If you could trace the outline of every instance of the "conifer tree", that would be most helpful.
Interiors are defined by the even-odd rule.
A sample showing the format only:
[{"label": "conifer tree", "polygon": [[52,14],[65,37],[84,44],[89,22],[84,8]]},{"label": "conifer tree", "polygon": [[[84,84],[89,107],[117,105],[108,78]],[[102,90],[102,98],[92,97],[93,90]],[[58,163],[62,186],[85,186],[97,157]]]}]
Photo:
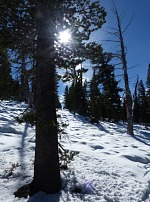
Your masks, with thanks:
[{"label": "conifer tree", "polygon": [[147,96],[150,96],[150,64],[149,64],[147,73],[147,77],[146,84],[147,88],[146,93],[147,91]]},{"label": "conifer tree", "polygon": [[61,105],[59,98],[58,90],[59,84],[58,86],[59,80],[60,79],[58,74],[57,73],[56,71],[56,84],[55,82],[56,86],[56,107],[57,109],[61,109],[62,106]]},{"label": "conifer tree", "polygon": [[11,71],[9,59],[8,52],[7,50],[3,49],[4,50],[0,50],[0,97],[2,100],[5,99],[10,99],[13,95],[14,91],[13,87],[14,83],[14,81],[11,75]]},{"label": "conifer tree", "polygon": [[137,123],[139,123],[139,108],[138,95],[138,91],[137,93],[138,89],[139,77],[137,77],[137,81],[136,81],[134,93],[133,98],[133,121]]},{"label": "conifer tree", "polygon": [[100,91],[98,87],[99,84],[98,83],[96,77],[96,71],[94,68],[93,73],[93,74],[90,84],[90,95],[89,110],[89,115],[91,119],[91,122],[97,122],[99,121],[101,116],[103,117],[102,108],[105,112],[105,109],[102,107],[104,107],[103,102],[100,102]]},{"label": "conifer tree", "polygon": [[[26,67],[27,66],[26,62],[26,58],[30,59],[29,58],[35,51],[35,39],[34,41],[36,34],[35,23],[33,20],[33,15],[31,14],[33,10],[30,6],[28,1],[21,0],[19,1],[6,1],[2,0],[0,3],[0,13],[1,17],[0,28],[0,46],[3,48],[8,48],[11,53],[12,57],[11,60],[14,66],[20,66],[20,68],[18,72],[20,71],[20,75],[19,84],[17,84],[17,80],[15,86],[19,86],[19,96],[18,100],[27,102],[28,100],[29,94],[28,77]],[[30,65],[28,61],[28,70]]]},{"label": "conifer tree", "polygon": [[[33,181],[30,186],[31,190],[31,195],[39,191],[43,191],[49,194],[58,192],[61,186],[60,177],[60,172],[58,154],[57,121],[56,116],[56,84],[55,86],[56,79],[55,75],[56,71],[56,67],[61,67],[65,68],[71,66],[69,65],[75,66],[86,58],[86,41],[89,39],[92,32],[100,28],[105,21],[106,14],[104,10],[100,5],[98,1],[86,1],[82,0],[78,1],[74,0],[69,1],[58,0],[54,1],[40,0],[24,1],[26,0],[14,1],[6,1],[2,0],[0,3],[0,10],[3,14],[0,32],[0,41],[2,41],[5,34],[9,39],[10,44],[5,40],[8,46],[12,45],[13,47],[18,48],[17,44],[24,44],[29,52],[35,51],[34,57],[36,61],[35,78],[35,91],[34,95],[36,114],[36,144],[35,151],[34,174]],[[67,29],[71,31],[72,37],[73,39],[69,46],[57,43],[57,38],[59,31],[62,31],[63,29]]]},{"label": "conifer tree", "polygon": [[19,101],[22,102],[28,103],[29,95],[29,81],[27,73],[26,64],[25,58],[23,54],[21,60],[21,67],[20,82],[20,88],[19,97]]},{"label": "conifer tree", "polygon": [[69,90],[68,86],[65,87],[64,96],[64,108],[69,109],[70,109],[69,95]]},{"label": "conifer tree", "polygon": [[[81,115],[86,116],[87,114],[87,106],[86,89],[86,82],[83,82],[83,73],[86,73],[87,71],[87,69],[83,68],[81,64],[80,66],[82,67],[80,69],[72,68],[72,70],[70,74],[69,73],[70,78],[72,81],[70,88],[66,87],[65,92],[65,107],[67,108],[75,114],[76,113],[80,114]],[[67,77],[67,75],[64,76]]]},{"label": "conifer tree", "polygon": [[124,96],[122,100],[121,114],[121,118],[123,122],[123,123],[127,121],[126,107],[126,100]]},{"label": "conifer tree", "polygon": [[104,99],[105,111],[105,118],[107,118],[110,120],[119,121],[120,119],[121,107],[121,103],[119,93],[120,91],[121,93],[122,89],[118,87],[118,83],[115,78],[114,71],[114,66],[110,64],[109,63],[111,59],[111,54],[109,53],[104,53],[102,56],[102,60],[100,68],[99,66],[99,71],[98,76],[99,82],[102,86],[102,91]]},{"label": "conifer tree", "polygon": [[147,117],[146,116],[147,122],[148,123],[150,123],[150,65],[149,63],[147,74],[146,87],[147,87],[146,92],[147,107],[146,113]]},{"label": "conifer tree", "polygon": [[100,103],[101,103],[101,108],[100,105],[99,103],[99,112],[101,114],[100,117],[103,118],[111,119],[112,120],[117,121],[120,119],[121,107],[121,103],[119,93],[123,89],[118,88],[118,82],[115,80],[114,69],[113,65],[109,64],[112,58],[112,54],[110,53],[103,53],[102,50],[101,46],[99,44],[93,43],[94,54],[92,55],[91,60],[94,68],[94,72],[95,76],[91,79],[93,80],[94,79],[97,87],[96,87],[101,95],[97,96],[98,98],[99,96],[99,102],[97,101],[95,102]]},{"label": "conifer tree", "polygon": [[87,90],[87,81],[85,80],[82,87],[81,100],[81,105],[80,109],[79,114],[83,115],[85,117],[89,116],[88,115],[88,105]]},{"label": "conifer tree", "polygon": [[146,118],[147,110],[148,104],[147,106],[146,93],[145,88],[142,80],[140,80],[138,86],[138,96],[139,112],[139,121],[140,123],[144,123],[145,124],[147,120]]},{"label": "conifer tree", "polygon": [[86,93],[86,82],[83,83],[83,73],[87,72],[87,69],[84,69],[81,64],[81,69],[78,69],[77,72],[77,76],[76,83],[74,91],[75,95],[75,99],[76,111],[78,113],[81,115],[86,116],[87,112],[87,108]]}]

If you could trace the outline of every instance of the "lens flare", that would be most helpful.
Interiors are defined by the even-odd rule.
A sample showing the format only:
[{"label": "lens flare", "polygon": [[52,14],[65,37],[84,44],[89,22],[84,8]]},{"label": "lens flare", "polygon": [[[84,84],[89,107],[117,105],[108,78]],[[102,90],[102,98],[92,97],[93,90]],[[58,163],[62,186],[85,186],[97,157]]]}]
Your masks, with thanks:
[{"label": "lens flare", "polygon": [[59,33],[59,39],[61,43],[68,43],[71,39],[71,35],[68,30],[66,30]]}]

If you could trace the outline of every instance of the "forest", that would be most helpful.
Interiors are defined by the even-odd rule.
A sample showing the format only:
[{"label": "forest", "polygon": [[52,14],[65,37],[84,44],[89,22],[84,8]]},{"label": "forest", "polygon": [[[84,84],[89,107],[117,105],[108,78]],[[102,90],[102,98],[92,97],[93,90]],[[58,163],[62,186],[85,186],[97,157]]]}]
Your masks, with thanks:
[{"label": "forest", "polygon": [[[81,0],[58,0],[54,1],[48,0],[29,0],[11,1],[1,0],[0,5],[0,99],[21,102],[28,104],[27,115],[31,122],[35,124],[36,130],[36,140],[34,168],[34,176],[30,186],[30,197],[39,191],[43,191],[49,194],[56,193],[60,190],[61,185],[59,161],[59,154],[61,146],[58,142],[59,125],[56,110],[63,108],[67,109],[74,115],[80,115],[93,124],[103,121],[110,123],[127,123],[127,133],[134,137],[134,132],[133,128],[134,124],[142,124],[147,130],[150,125],[150,64],[147,65],[147,81],[141,81],[138,76],[135,82],[134,92],[131,92],[128,79],[128,71],[125,42],[121,25],[122,16],[120,16],[116,6],[113,7],[114,15],[118,23],[116,26],[116,35],[119,40],[120,51],[118,53],[112,52],[105,52],[101,44],[90,40],[91,34],[102,28],[103,24],[106,23],[106,18],[107,14],[104,7],[102,7],[99,1]],[[118,59],[124,82],[124,88],[120,87],[120,82],[117,78],[115,72],[116,65],[113,58]],[[60,80],[64,82],[66,86],[64,93],[64,102],[62,107],[59,98],[58,89]],[[66,30],[70,33],[71,39],[67,42],[61,41],[59,37],[59,33]],[[92,73],[90,81],[86,79],[84,75],[89,70],[84,67],[84,61],[90,61],[90,66]],[[63,69],[64,74],[60,76],[59,71]]]}]

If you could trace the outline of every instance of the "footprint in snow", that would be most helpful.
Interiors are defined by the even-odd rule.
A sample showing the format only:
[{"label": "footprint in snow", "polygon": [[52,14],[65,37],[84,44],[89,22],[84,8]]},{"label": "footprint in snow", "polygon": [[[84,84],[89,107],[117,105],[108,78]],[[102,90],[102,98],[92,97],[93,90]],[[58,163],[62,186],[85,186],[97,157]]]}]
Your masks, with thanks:
[{"label": "footprint in snow", "polygon": [[150,163],[150,159],[145,157],[139,156],[133,155],[135,156],[127,155],[121,155],[124,157],[129,160],[134,162],[138,162],[144,164],[149,164]]},{"label": "footprint in snow", "polygon": [[130,145],[134,148],[138,148],[138,146],[134,145]]},{"label": "footprint in snow", "polygon": [[7,152],[11,150],[9,149],[4,149],[3,152]]},{"label": "footprint in snow", "polygon": [[96,150],[100,149],[104,149],[105,148],[99,145],[95,145],[90,147],[92,147],[92,148]]}]

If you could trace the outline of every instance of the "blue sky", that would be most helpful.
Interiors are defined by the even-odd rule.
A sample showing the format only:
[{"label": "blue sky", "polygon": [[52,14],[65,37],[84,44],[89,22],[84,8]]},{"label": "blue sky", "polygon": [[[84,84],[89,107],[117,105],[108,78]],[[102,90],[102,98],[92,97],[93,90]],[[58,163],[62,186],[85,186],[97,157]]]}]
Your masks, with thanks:
[{"label": "blue sky", "polygon": [[[113,39],[111,35],[102,30],[112,31],[108,27],[114,28],[118,28],[117,27],[116,19],[112,11],[113,3],[114,2],[117,8],[119,13],[126,12],[126,14],[122,22],[122,28],[126,27],[130,21],[134,13],[134,17],[132,22],[124,34],[124,42],[127,49],[127,64],[129,69],[128,72],[130,84],[131,91],[135,90],[134,89],[134,84],[136,80],[138,74],[140,80],[141,78],[145,83],[147,75],[148,65],[150,62],[150,5],[150,0],[100,0],[101,5],[104,7],[107,13],[106,22],[103,26],[101,30],[95,32],[92,36],[92,40],[96,41],[102,45],[104,51],[110,52],[114,52],[119,48],[115,48],[118,44],[111,42],[107,42],[103,40]],[[119,86],[124,87],[123,77],[117,76],[123,73],[121,71],[116,71],[117,80],[121,80]],[[93,70],[89,70],[86,76],[90,78]],[[91,69],[91,65],[87,62],[84,67]],[[61,84],[60,90],[60,94],[64,93],[63,92],[63,84]]]},{"label": "blue sky", "polygon": [[[137,75],[139,75],[139,79],[142,79],[145,83],[147,75],[148,65],[150,62],[150,21],[149,23],[150,17],[150,0],[100,0],[101,4],[105,9],[107,13],[106,22],[103,26],[102,29],[110,31],[111,30],[107,27],[117,28],[117,25],[115,17],[112,11],[113,3],[114,2],[120,14],[123,10],[126,14],[122,21],[122,28],[125,28],[128,24],[132,18],[133,14],[134,16],[132,22],[126,31],[124,35],[124,41],[125,45],[127,48],[127,62],[129,70],[128,70],[130,85],[131,90],[133,90],[135,81],[136,81]],[[118,48],[116,48],[117,43],[108,42],[104,42],[101,40],[109,39],[113,37],[111,36],[102,30],[94,34],[93,39],[97,39],[99,43],[100,43],[104,44],[102,45],[105,51],[114,51]],[[123,81],[122,80],[121,85],[123,85]],[[117,76],[117,71],[116,74]]]}]

